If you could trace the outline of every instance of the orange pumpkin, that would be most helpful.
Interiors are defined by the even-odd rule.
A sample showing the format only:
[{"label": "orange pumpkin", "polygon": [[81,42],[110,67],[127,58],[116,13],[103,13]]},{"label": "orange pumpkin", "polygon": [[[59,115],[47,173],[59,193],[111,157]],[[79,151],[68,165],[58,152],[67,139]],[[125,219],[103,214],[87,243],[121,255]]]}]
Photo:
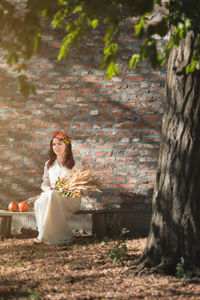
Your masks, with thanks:
[{"label": "orange pumpkin", "polygon": [[8,210],[12,212],[13,212],[17,211],[18,207],[18,204],[14,202],[10,202],[8,206]]},{"label": "orange pumpkin", "polygon": [[20,212],[24,212],[28,210],[28,204],[25,202],[20,202],[18,206],[20,211]]}]

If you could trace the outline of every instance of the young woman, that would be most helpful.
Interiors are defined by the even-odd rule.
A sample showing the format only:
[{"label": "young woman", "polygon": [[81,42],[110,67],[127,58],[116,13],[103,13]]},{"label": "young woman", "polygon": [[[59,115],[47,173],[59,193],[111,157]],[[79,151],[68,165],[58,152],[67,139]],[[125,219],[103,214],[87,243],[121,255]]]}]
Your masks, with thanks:
[{"label": "young woman", "polygon": [[72,140],[64,131],[56,131],[50,143],[49,160],[45,164],[44,169],[43,182],[41,186],[42,192],[39,198],[35,202],[34,207],[39,234],[38,237],[38,241],[44,242],[50,244],[60,244],[69,243],[72,237],[72,231],[68,224],[68,220],[71,215],[80,208],[81,201],[80,197],[76,198],[66,197],[61,195],[56,191],[52,189],[58,178],[58,177],[63,178],[67,177],[69,170],[72,169],[75,163],[73,158],[71,142]]}]

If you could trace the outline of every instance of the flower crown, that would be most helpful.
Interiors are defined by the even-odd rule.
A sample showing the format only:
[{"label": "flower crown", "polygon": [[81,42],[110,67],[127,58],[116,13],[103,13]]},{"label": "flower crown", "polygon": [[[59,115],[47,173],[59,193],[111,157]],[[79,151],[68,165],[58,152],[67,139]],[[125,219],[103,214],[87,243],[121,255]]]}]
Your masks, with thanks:
[{"label": "flower crown", "polygon": [[64,131],[56,131],[55,133],[54,131],[53,137],[59,139],[59,140],[63,140],[66,144],[70,143],[74,140],[66,134],[68,133]]}]

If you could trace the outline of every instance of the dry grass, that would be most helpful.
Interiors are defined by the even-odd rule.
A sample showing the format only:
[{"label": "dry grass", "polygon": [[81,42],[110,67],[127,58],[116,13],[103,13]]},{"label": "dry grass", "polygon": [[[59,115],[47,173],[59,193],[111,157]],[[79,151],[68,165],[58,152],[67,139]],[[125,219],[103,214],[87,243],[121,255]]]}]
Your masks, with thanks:
[{"label": "dry grass", "polygon": [[[63,178],[60,178],[57,182],[54,188],[54,189],[59,191],[62,195],[63,194],[70,196],[70,193],[74,194],[78,193],[87,195],[87,192],[101,192],[102,183],[97,173],[98,172],[93,171],[87,167],[82,167],[78,169],[72,169],[72,170],[68,172],[68,177],[67,179]],[[40,195],[38,195],[25,200],[27,204],[33,207],[34,202],[37,200]]]},{"label": "dry grass", "polygon": [[112,263],[111,259],[106,255],[107,251],[112,245],[112,241],[107,241],[105,245],[88,235],[80,235],[75,237],[74,241],[69,245],[62,247],[51,246],[43,244],[35,244],[33,238],[22,236],[14,237],[1,242],[0,253],[0,299],[89,299],[162,299],[166,300],[171,299],[200,299],[200,284],[188,281],[185,286],[181,285],[181,281],[173,277],[168,276],[150,275],[135,276],[130,270],[136,266],[144,248],[146,242],[146,238],[134,238],[126,241],[128,249],[127,255],[122,262]]},{"label": "dry grass", "polygon": [[98,176],[97,177],[97,173],[87,168],[87,169],[83,167],[79,169],[73,169],[69,174],[69,178],[68,182],[66,186],[66,189],[70,191],[83,192],[88,191],[97,192],[101,192],[101,190],[100,189],[102,185],[100,180]]}]

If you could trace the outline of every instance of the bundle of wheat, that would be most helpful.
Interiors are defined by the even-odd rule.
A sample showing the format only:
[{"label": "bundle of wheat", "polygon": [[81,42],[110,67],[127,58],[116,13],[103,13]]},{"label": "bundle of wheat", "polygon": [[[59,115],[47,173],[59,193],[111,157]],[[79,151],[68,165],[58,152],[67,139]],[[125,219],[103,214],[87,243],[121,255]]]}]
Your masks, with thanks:
[{"label": "bundle of wheat", "polygon": [[32,197],[26,200],[23,201],[26,202],[28,204],[33,205],[35,201],[39,198],[40,195],[39,195]]},{"label": "bundle of wheat", "polygon": [[[99,189],[102,187],[102,184],[97,173],[85,167],[82,167],[78,169],[74,169],[70,171],[67,178],[58,178],[58,179],[53,188],[53,190],[57,191],[61,194],[67,196],[74,197],[72,198],[78,197],[85,192],[103,192]],[[38,195],[30,198],[24,201],[27,203],[33,205],[35,201],[39,198],[40,195]]]},{"label": "bundle of wheat", "polygon": [[100,187],[101,189],[102,184],[96,172],[93,171],[89,169],[85,169],[83,166],[81,169],[75,169],[70,172],[68,179],[65,183],[66,188],[70,191],[82,192],[85,191],[101,192]]},{"label": "bundle of wheat", "polygon": [[61,178],[59,177],[53,189],[59,191],[61,194],[75,198],[76,197],[80,197],[80,195],[87,191],[96,192],[101,192],[100,188],[101,188],[102,185],[100,180],[98,177],[97,173],[89,169],[84,168],[86,167],[80,167],[82,168],[72,170],[68,173],[68,177],[66,178]]}]

